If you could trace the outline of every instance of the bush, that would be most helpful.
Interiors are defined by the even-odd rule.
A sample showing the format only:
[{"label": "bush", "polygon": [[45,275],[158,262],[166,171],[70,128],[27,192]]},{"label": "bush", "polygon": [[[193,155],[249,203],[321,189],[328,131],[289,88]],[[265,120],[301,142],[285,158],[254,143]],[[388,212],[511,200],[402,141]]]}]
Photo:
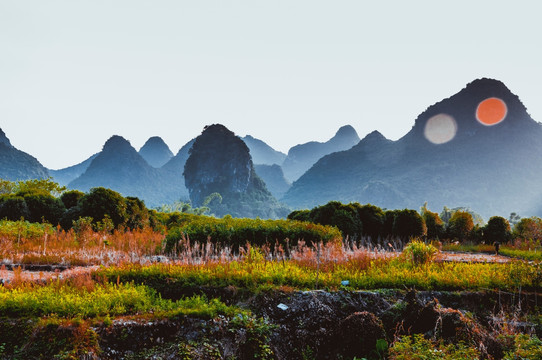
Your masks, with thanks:
[{"label": "bush", "polygon": [[432,261],[437,253],[438,253],[438,249],[432,245],[426,244],[422,241],[417,239],[414,239],[407,244],[403,251],[407,258],[411,261],[416,265],[421,265],[426,264]]},{"label": "bush", "polygon": [[166,251],[171,252],[179,241],[184,238],[192,242],[205,243],[209,241],[214,244],[219,244],[223,246],[231,246],[235,250],[249,242],[252,246],[261,246],[278,242],[281,246],[296,245],[299,240],[303,240],[308,246],[321,242],[325,243],[335,241],[340,241],[341,235],[337,228],[304,222],[287,220],[268,220],[225,217],[221,219],[205,216],[188,215],[190,216],[179,216],[176,222],[182,224],[171,229],[166,238]]}]

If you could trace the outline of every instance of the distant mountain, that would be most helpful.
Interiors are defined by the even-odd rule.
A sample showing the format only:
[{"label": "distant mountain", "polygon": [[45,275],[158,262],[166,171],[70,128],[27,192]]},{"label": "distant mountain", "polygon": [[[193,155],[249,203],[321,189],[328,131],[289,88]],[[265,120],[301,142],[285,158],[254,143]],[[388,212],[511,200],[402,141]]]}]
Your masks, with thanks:
[{"label": "distant mountain", "polygon": [[292,182],[296,180],[315,164],[321,157],[334,152],[346,150],[357,144],[360,140],[354,128],[347,124],[339,129],[333,138],[323,143],[314,141],[292,147],[289,151],[287,156],[282,165],[285,177]]},{"label": "distant mountain", "polygon": [[6,180],[14,181],[49,177],[49,172],[37,159],[28,154],[13,147],[4,132],[0,128],[0,178]]},{"label": "distant mountain", "polygon": [[181,148],[176,155],[169,160],[160,170],[165,182],[171,184],[175,189],[176,193],[178,193],[180,198],[175,199],[177,200],[181,199],[187,201],[189,197],[188,190],[185,185],[184,175],[183,175],[186,162],[189,156],[189,152],[196,139],[192,139]]},{"label": "distant mountain", "polygon": [[170,160],[173,156],[173,154],[161,137],[155,136],[148,139],[147,142],[143,145],[139,151],[139,154],[146,160],[148,164],[155,168],[160,168]]},{"label": "distant mountain", "polygon": [[287,181],[285,177],[281,167],[275,164],[273,165],[255,164],[254,166],[256,173],[265,183],[267,188],[271,193],[274,196],[279,199],[286,193],[291,186],[291,183]]},{"label": "distant mountain", "polygon": [[272,165],[274,164],[281,165],[286,158],[286,154],[285,154],[274,149],[270,146],[261,140],[248,135],[242,138],[242,139],[248,147],[254,164],[259,164]]},{"label": "distant mountain", "polygon": [[186,185],[188,189],[193,206],[202,206],[208,196],[214,193],[219,193],[222,199],[221,201],[216,199],[209,203],[212,212],[219,216],[229,214],[235,217],[251,217],[274,218],[286,216],[290,210],[278,203],[267,189],[264,182],[256,174],[248,147],[239,137],[222,125],[217,124],[206,126],[201,135],[197,137],[190,151],[190,155],[186,162],[184,173]]},{"label": "distant mountain", "polygon": [[387,140],[377,132],[372,132],[351,149],[331,154],[321,159],[295,183],[282,200],[296,208],[307,208],[333,200],[370,203],[387,208],[418,208],[427,200],[431,209],[439,210],[445,205],[450,207],[467,206],[486,217],[494,215],[506,216],[510,213],[532,214],[542,200],[542,125],[532,120],[518,97],[510,92],[502,82],[490,79],[480,79],[472,82],[457,94],[430,107],[417,118],[413,127],[404,137],[396,141]]},{"label": "distant mountain", "polygon": [[113,136],[105,143],[101,152],[95,157],[82,175],[69,183],[69,188],[87,191],[91,188],[101,186],[109,188],[119,192],[125,196],[135,196],[145,201],[146,205],[150,207],[158,206],[165,203],[171,203],[179,198],[172,186],[165,181],[159,170],[150,166],[143,158],[130,144],[127,140],[119,136]]},{"label": "distant mountain", "polygon": [[87,169],[92,161],[98,154],[95,154],[90,157],[84,161],[78,164],[65,168],[57,170],[53,170],[49,169],[49,174],[53,177],[54,181],[64,186],[68,184],[75,179],[83,174]]}]

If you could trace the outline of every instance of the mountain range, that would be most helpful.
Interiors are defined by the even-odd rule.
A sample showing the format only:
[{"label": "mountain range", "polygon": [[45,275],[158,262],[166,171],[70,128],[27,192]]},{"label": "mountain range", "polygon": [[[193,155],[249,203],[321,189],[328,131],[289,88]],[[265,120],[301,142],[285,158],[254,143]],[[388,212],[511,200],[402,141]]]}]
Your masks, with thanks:
[{"label": "mountain range", "polygon": [[[502,82],[491,79],[477,79],[456,94],[429,107],[417,117],[411,130],[399,140],[391,141],[375,130],[360,140],[352,126],[342,126],[328,142],[311,142],[294,146],[285,154],[275,150],[264,142],[249,135],[240,138],[247,146],[254,171],[270,193],[292,208],[309,208],[331,201],[370,203],[385,208],[418,208],[427,201],[430,209],[438,210],[443,207],[469,207],[487,218],[492,215],[505,215],[514,212],[524,215],[542,215],[542,185],[539,180],[542,176],[542,125],[532,119],[519,99]],[[79,164],[61,170],[49,170],[42,166],[37,159],[13,147],[6,135],[0,129],[0,178],[14,180],[53,176],[56,181],[84,191],[97,186],[109,187],[127,196],[139,196],[151,207],[180,200],[189,201],[189,192],[185,184],[185,165],[190,155],[195,139],[184,145],[175,156],[160,137],[151,137],[138,152],[127,140],[115,135],[105,143],[101,151]]]},{"label": "mountain range", "polygon": [[431,106],[418,116],[412,129],[403,137],[396,141],[389,140],[377,132],[371,133],[349,150],[333,153],[322,158],[295,183],[282,199],[293,208],[307,208],[333,200],[370,203],[387,208],[410,208],[417,209],[427,200],[430,208],[439,209],[443,207],[468,206],[487,218],[493,215],[505,216],[512,212],[527,214],[539,213],[539,205],[542,199],[542,184],[539,179],[542,175],[542,125],[534,121],[528,114],[524,105],[502,82],[491,79],[480,79],[472,82],[457,94]]}]

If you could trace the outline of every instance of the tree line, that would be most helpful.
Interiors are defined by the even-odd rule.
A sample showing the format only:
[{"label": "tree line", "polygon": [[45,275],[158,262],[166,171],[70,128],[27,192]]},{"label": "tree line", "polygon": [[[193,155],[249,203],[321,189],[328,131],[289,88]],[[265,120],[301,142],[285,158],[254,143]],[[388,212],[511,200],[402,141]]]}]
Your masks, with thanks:
[{"label": "tree line", "polygon": [[370,204],[363,205],[356,202],[347,204],[336,201],[331,201],[324,205],[315,207],[310,210],[296,210],[288,215],[288,219],[313,222],[319,224],[336,226],[341,232],[344,237],[359,239],[363,237],[374,240],[395,237],[405,239],[413,237],[424,237],[431,239],[479,243],[508,242],[515,238],[542,240],[542,219],[535,217],[521,219],[513,213],[511,217],[514,221],[513,230],[508,220],[500,216],[492,216],[485,226],[480,216],[464,208],[451,209],[444,207],[443,211],[439,214],[428,209],[426,204],[418,211],[410,209],[396,210],[385,210]]},{"label": "tree line", "polygon": [[[500,216],[492,216],[485,225],[480,216],[464,208],[449,209],[445,206],[440,214],[430,211],[426,204],[418,211],[410,209],[394,210],[386,210],[374,205],[354,203],[344,204],[337,201],[333,201],[309,210],[297,210],[290,213],[287,219],[336,226],[344,236],[352,239],[369,238],[373,240],[395,237],[405,239],[412,237],[477,243],[497,241],[503,243],[516,239],[538,242],[542,241],[542,219],[537,217],[521,218],[515,214],[511,214],[510,221]],[[182,212],[201,215],[208,211],[208,207],[192,208],[189,204],[179,203],[172,207],[163,207],[157,210],[148,209],[142,200],[135,197],[124,197],[116,191],[102,187],[94,188],[86,193],[76,190],[69,190],[53,181],[49,178],[14,182],[0,179],[0,219],[15,220],[25,219],[30,222],[47,223],[58,225],[67,230],[82,221],[89,223],[96,229],[134,229],[148,227],[159,230],[170,227],[175,221],[177,214]]]}]

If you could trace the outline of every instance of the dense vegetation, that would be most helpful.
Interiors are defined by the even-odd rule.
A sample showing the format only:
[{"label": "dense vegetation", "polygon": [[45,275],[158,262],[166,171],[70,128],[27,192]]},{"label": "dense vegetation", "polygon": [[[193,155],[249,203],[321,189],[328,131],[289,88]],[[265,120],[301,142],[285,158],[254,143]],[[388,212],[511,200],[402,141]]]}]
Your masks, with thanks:
[{"label": "dense vegetation", "polygon": [[[325,355],[312,337],[341,344],[340,354],[346,359],[355,357],[401,359],[423,358],[438,359],[485,358],[489,352],[505,359],[539,357],[539,335],[526,335],[523,329],[512,329],[504,323],[526,323],[536,329],[542,328],[537,299],[542,283],[541,249],[542,219],[510,217],[513,224],[501,217],[492,217],[485,226],[467,209],[444,209],[441,215],[427,210],[384,210],[369,204],[331,202],[311,210],[295,211],[285,220],[240,219],[229,216],[218,218],[201,215],[208,210],[181,203],[157,211],[147,209],[142,201],[100,187],[87,192],[69,191],[48,179],[18,182],[2,181],[0,188],[0,209],[20,209],[22,216],[0,219],[0,254],[4,262],[0,274],[5,281],[0,286],[0,358],[80,358],[89,354],[115,358],[111,349],[124,348],[122,358],[134,350],[128,336],[150,336],[135,359],[175,353],[179,358],[221,358],[230,353],[244,360],[249,353],[271,360],[283,351],[297,358],[318,359]],[[310,296],[345,296],[349,299],[335,305],[340,311],[367,289],[386,297],[391,307],[377,317],[365,312],[343,313],[338,328],[330,327],[326,337],[318,332],[327,320],[290,320],[302,328],[305,321],[325,321],[304,336],[283,331],[292,325],[276,306],[278,302],[302,296],[317,288]],[[490,299],[482,315],[463,313],[436,304],[429,310],[408,300],[405,288],[431,292],[429,296],[457,297],[451,292],[460,291]],[[456,329],[468,329],[469,336],[449,338],[435,330],[429,337],[418,336],[428,332],[409,328],[388,333],[415,312],[437,314],[443,330],[450,315]],[[460,263],[444,261],[438,249],[493,252],[495,241],[502,243],[501,254],[536,262],[514,261],[506,263]],[[61,281],[59,273],[26,275],[17,265],[107,265]],[[395,243],[395,239],[409,240],[402,252],[370,252],[363,246],[368,243]],[[379,336],[362,346],[348,337],[361,325]],[[503,319],[503,324],[482,331],[479,316]],[[285,336],[298,341],[295,345],[283,350],[272,343]],[[201,335],[187,342],[187,334],[178,329],[188,329]],[[300,308],[298,314],[321,317],[320,309],[314,313]],[[140,330],[145,326],[163,326],[163,330]],[[157,345],[154,331],[167,342]],[[498,344],[499,351],[483,348],[488,344]],[[44,215],[56,213],[57,223]],[[525,313],[517,312],[515,306],[520,306]]]}]

